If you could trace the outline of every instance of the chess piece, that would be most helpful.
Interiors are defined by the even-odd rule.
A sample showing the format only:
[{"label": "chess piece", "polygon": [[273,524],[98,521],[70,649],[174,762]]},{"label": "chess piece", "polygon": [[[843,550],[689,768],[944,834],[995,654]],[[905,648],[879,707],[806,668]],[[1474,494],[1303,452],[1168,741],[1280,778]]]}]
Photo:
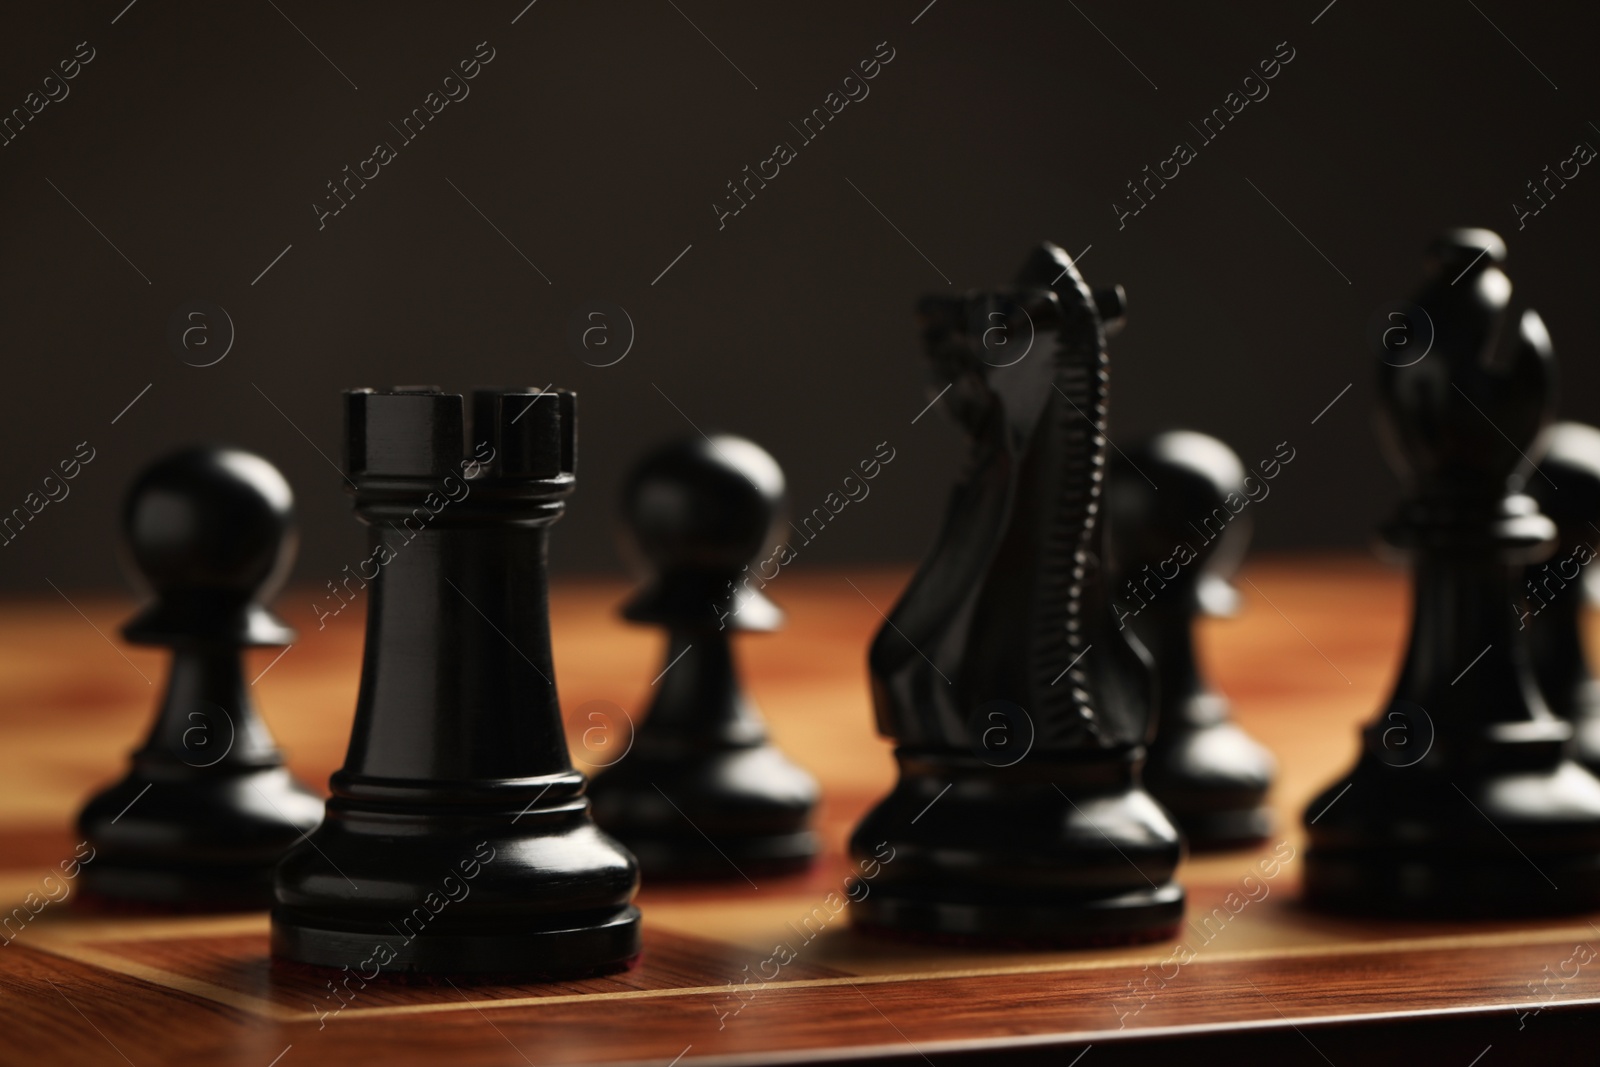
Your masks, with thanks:
[{"label": "chess piece", "polygon": [[899,782],[853,832],[850,849],[874,880],[850,911],[858,925],[912,935],[977,942],[1067,944],[1148,940],[1168,935],[1182,917],[1183,889],[1171,879],[1182,849],[1177,829],[1139,782],[1153,699],[1148,659],[1111,616],[1102,559],[1101,482],[1106,449],[1107,371],[1104,324],[1122,318],[1120,288],[1092,295],[1062,249],[1046,244],[1029,255],[1012,292],[926,298],[919,307],[936,384],[971,441],[970,459],[954,490],[938,540],[872,644],[869,663],[879,731],[895,740]]},{"label": "chess piece", "polygon": [[1556,527],[1522,490],[1531,469],[1525,454],[1551,418],[1554,359],[1542,320],[1532,311],[1523,312],[1511,344],[1495,345],[1510,296],[1501,238],[1484,229],[1447,232],[1434,244],[1431,274],[1404,316],[1412,344],[1385,350],[1379,370],[1379,430],[1408,491],[1397,516],[1382,531],[1387,542],[1412,558],[1415,597],[1409,648],[1391,699],[1365,731],[1363,750],[1354,769],[1307,807],[1306,895],[1310,903],[1327,909],[1383,914],[1491,916],[1590,910],[1600,907],[1600,783],[1565,751],[1573,727],[1551,713],[1537,691],[1516,610],[1525,565],[1549,554]]},{"label": "chess piece", "polygon": [[290,644],[296,634],[263,605],[281,585],[294,560],[293,492],[277,468],[258,455],[232,448],[190,447],[165,456],[140,472],[123,508],[123,536],[129,559],[154,598],[122,631],[129,641],[173,650],[167,687],[155,725],[122,780],[91,799],[78,817],[79,832],[95,849],[94,861],[84,866],[85,888],[94,895],[189,910],[253,909],[270,904],[273,870],[281,855],[321,821],[323,801],[293,778],[253,702],[242,659],[243,648]]},{"label": "chess piece", "polygon": [[1573,756],[1592,772],[1600,773],[1600,681],[1591,673],[1584,650],[1582,619],[1584,606],[1600,603],[1600,571],[1589,567],[1600,545],[1600,429],[1565,421],[1550,428],[1545,437],[1547,447],[1526,487],[1540,509],[1557,524],[1559,544],[1549,560],[1525,568],[1524,603],[1517,608],[1519,621],[1526,627],[1532,662],[1542,695],[1555,713],[1574,725]]},{"label": "chess piece", "polygon": [[382,973],[498,974],[549,978],[625,967],[640,952],[634,857],[593,825],[583,776],[572,767],[566,747],[551,660],[546,563],[548,527],[559,518],[574,487],[576,397],[568,391],[476,391],[467,427],[462,396],[421,390],[346,392],[346,468],[358,518],[368,526],[370,552],[356,570],[370,585],[366,641],[355,721],[346,762],[332,777],[327,819],[279,868],[272,926],[275,957],[359,973],[364,981]]},{"label": "chess piece", "polygon": [[1175,819],[1192,849],[1222,848],[1256,842],[1270,834],[1273,819],[1265,799],[1276,772],[1276,762],[1268,750],[1230,720],[1231,704],[1203,678],[1192,631],[1196,614],[1233,615],[1239,596],[1227,580],[1242,559],[1250,534],[1250,514],[1240,514],[1252,484],[1236,454],[1221,441],[1197,432],[1167,432],[1112,458],[1107,489],[1113,608],[1120,624],[1130,626],[1155,663],[1158,712],[1143,777],[1147,789]]},{"label": "chess piece", "polygon": [[733,632],[777,630],[783,613],[763,594],[772,535],[784,506],[784,476],[776,461],[755,443],[733,435],[687,439],[652,451],[631,472],[623,493],[623,526],[635,554],[654,575],[624,609],[626,619],[666,627],[669,637],[655,697],[626,757],[597,778],[591,790],[596,821],[635,852],[646,878],[734,879],[803,870],[817,853],[817,839],[809,825],[818,797],[817,782],[770,743],[760,712],[743,690],[731,651]]}]

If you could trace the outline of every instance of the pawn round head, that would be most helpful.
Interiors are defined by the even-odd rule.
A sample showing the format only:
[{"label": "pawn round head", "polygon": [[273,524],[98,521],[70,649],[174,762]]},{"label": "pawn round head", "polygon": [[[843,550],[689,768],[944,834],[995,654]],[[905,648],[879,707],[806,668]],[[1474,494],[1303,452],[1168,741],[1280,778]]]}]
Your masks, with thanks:
[{"label": "pawn round head", "polygon": [[1483,262],[1486,266],[1497,267],[1503,265],[1507,257],[1507,249],[1504,240],[1495,232],[1486,228],[1462,227],[1443,231],[1429,245],[1427,254],[1435,271],[1442,272],[1452,279],[1458,279],[1463,272]]},{"label": "pawn round head", "polygon": [[1192,606],[1211,614],[1231,614],[1238,596],[1226,580],[1241,562],[1249,537],[1250,516],[1241,514],[1248,502],[1249,479],[1239,457],[1221,440],[1194,431],[1165,432],[1112,457],[1107,493],[1110,552],[1116,577],[1113,597],[1126,581],[1140,582],[1147,570],[1161,580],[1193,590]]},{"label": "pawn round head", "polygon": [[623,505],[624,521],[635,550],[654,570],[694,570],[738,572],[761,553],[785,503],[785,480],[781,469],[771,455],[755,443],[738,436],[721,434],[677,441],[652,451],[634,468],[626,482]]},{"label": "pawn round head", "polygon": [[[1526,492],[1537,502],[1539,511],[1554,521],[1557,527],[1559,544],[1552,561],[1564,567],[1573,559],[1583,566],[1583,583],[1586,597],[1591,604],[1600,603],[1600,571],[1587,565],[1593,557],[1600,524],[1600,429],[1578,422],[1559,422],[1548,428],[1542,442],[1546,448],[1537,463],[1537,470],[1526,482]],[[1541,563],[1528,566],[1530,576],[1537,576],[1549,566]]]},{"label": "pawn round head", "polygon": [[1528,480],[1526,490],[1538,503],[1541,511],[1557,522],[1565,540],[1570,532],[1586,543],[1594,539],[1592,523],[1600,524],[1600,429],[1577,422],[1560,422],[1549,427],[1544,437],[1545,450],[1537,463],[1537,473]]},{"label": "pawn round head", "polygon": [[759,591],[765,583],[756,562],[767,545],[785,504],[785,481],[780,467],[769,453],[746,438],[721,434],[678,441],[653,450],[632,470],[625,484],[622,505],[623,533],[626,552],[654,574],[652,580],[624,607],[624,615],[632,620],[682,626],[710,625],[717,629],[771,630],[781,622],[782,612]]},{"label": "pawn round head", "polygon": [[245,644],[270,644],[293,638],[290,631],[256,602],[275,593],[288,573],[296,547],[292,490],[278,469],[260,456],[235,448],[196,445],[170,454],[144,468],[129,491],[123,509],[124,540],[133,566],[154,593],[156,602],[124,629],[130,639],[155,643],[214,639]]}]

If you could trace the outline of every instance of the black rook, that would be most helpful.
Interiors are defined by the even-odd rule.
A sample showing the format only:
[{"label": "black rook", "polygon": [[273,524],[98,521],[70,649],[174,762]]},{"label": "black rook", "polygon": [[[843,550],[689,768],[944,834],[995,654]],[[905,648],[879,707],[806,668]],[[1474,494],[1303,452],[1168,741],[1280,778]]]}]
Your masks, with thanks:
[{"label": "black rook", "polygon": [[570,975],[624,967],[639,952],[636,863],[630,854],[596,827],[590,817],[584,777],[570,765],[551,662],[546,565],[546,534],[574,488],[575,395],[566,391],[476,391],[468,438],[462,396],[422,390],[346,393],[346,466],[358,516],[368,527],[371,553],[358,569],[370,582],[366,645],[355,722],[345,765],[332,776],[326,821],[279,869],[273,925],[274,955],[321,966],[411,972]]}]

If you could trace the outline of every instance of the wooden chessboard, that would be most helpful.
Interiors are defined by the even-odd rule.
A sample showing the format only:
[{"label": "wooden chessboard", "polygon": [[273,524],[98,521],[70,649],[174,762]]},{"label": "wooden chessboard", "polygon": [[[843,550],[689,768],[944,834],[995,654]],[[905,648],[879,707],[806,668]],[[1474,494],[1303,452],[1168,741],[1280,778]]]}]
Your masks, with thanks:
[{"label": "wooden chessboard", "polygon": [[[837,1062],[1110,1064],[1236,1053],[1295,1063],[1511,1064],[1570,1049],[1600,1025],[1600,916],[1477,924],[1360,921],[1315,915],[1298,906],[1303,805],[1355,757],[1358,725],[1382,699],[1400,654],[1407,613],[1404,579],[1361,560],[1302,560],[1255,563],[1240,580],[1247,606],[1240,619],[1207,623],[1201,644],[1215,679],[1235,700],[1239,720],[1281,756],[1278,833],[1262,849],[1189,859],[1179,873],[1190,894],[1183,956],[1170,944],[1065,952],[994,952],[940,947],[860,936],[826,904],[852,870],[842,850],[850,825],[892,782],[889,746],[872,731],[863,651],[905,579],[892,573],[788,575],[770,590],[791,614],[786,632],[743,639],[739,653],[779,743],[823,781],[825,857],[809,875],[751,883],[737,874],[713,888],[647,887],[638,899],[645,916],[645,956],[631,973],[555,985],[373,984],[339,1001],[319,974],[271,964],[265,914],[166,917],[88,913],[56,873],[74,854],[73,813],[93,788],[113,776],[146,729],[164,677],[162,655],[116,641],[130,602],[46,597],[0,608],[4,705],[0,713],[0,903],[13,918],[0,951],[1,1064],[195,1063],[293,1067],[315,1064],[751,1064]],[[640,708],[660,665],[660,636],[615,619],[620,583],[558,585],[553,604],[556,666],[575,756],[598,765],[626,746],[626,723],[607,707]],[[251,653],[255,693],[296,772],[320,784],[341,761],[354,705],[363,622],[357,603],[318,629],[305,593],[280,605],[302,635],[287,653]],[[763,985],[777,942],[792,946],[795,956]]]}]

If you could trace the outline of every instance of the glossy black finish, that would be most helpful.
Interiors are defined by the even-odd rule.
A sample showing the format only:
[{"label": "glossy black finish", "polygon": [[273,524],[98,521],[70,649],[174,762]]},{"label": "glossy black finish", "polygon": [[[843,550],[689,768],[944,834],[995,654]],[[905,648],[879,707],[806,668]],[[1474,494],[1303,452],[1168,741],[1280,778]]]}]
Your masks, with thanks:
[{"label": "glossy black finish", "polygon": [[1249,501],[1261,492],[1261,475],[1247,475],[1236,454],[1219,439],[1188,431],[1172,431],[1113,455],[1107,493],[1113,613],[1145,645],[1155,664],[1158,713],[1144,771],[1145,786],[1174,817],[1192,849],[1228,848],[1261,840],[1273,830],[1266,796],[1277,771],[1272,753],[1230,720],[1231,704],[1205,680],[1195,649],[1193,627],[1197,614],[1232,615],[1239,597],[1227,580],[1243,558],[1250,534]]},{"label": "glossy black finish", "polygon": [[1527,629],[1533,664],[1541,691],[1553,711],[1574,725],[1573,755],[1592,772],[1600,772],[1600,683],[1591,672],[1583,646],[1584,607],[1600,602],[1600,570],[1590,567],[1600,545],[1600,430],[1584,424],[1565,422],[1552,426],[1545,436],[1546,450],[1538,462],[1538,472],[1528,480],[1527,491],[1558,526],[1558,546],[1549,560],[1526,567],[1519,620]]},{"label": "glossy black finish", "polygon": [[1031,253],[1012,291],[924,299],[920,309],[937,392],[971,438],[971,460],[956,484],[939,539],[870,648],[869,663],[879,730],[896,741],[900,777],[893,791],[855,828],[850,849],[861,862],[883,861],[869,893],[850,910],[862,926],[947,939],[1029,944],[1123,941],[1163,937],[1181,918],[1184,891],[1171,879],[1182,852],[1177,829],[1139,782],[1153,702],[1148,660],[1110,616],[1098,518],[1105,458],[1108,368],[1103,322],[1121,318],[1121,290],[1092,295],[1061,248],[1046,244]]},{"label": "glossy black finish", "polygon": [[476,973],[549,977],[598,972],[624,966],[638,954],[637,867],[633,856],[593,825],[581,775],[568,758],[551,662],[546,565],[547,528],[560,517],[574,484],[576,396],[567,391],[485,390],[474,393],[469,427],[460,396],[424,390],[383,392],[346,393],[346,469],[372,551],[357,568],[369,597],[366,643],[355,722],[345,765],[333,775],[326,822],[279,866],[273,924],[274,956],[373,977],[376,972]]},{"label": "glossy black finish", "polygon": [[1541,319],[1527,310],[1505,345],[1496,345],[1510,296],[1502,241],[1486,230],[1448,232],[1435,243],[1431,274],[1414,301],[1429,347],[1384,353],[1379,368],[1379,429],[1407,493],[1384,538],[1413,559],[1415,603],[1409,647],[1391,700],[1364,732],[1364,749],[1355,768],[1307,807],[1306,899],[1323,908],[1381,914],[1498,916],[1600,908],[1600,782],[1566,754],[1572,726],[1551,713],[1536,688],[1518,616],[1523,567],[1548,555],[1557,530],[1522,489],[1531,470],[1525,454],[1551,417],[1555,360]]},{"label": "glossy black finish", "polygon": [[777,558],[766,552],[784,508],[784,475],[774,459],[753,442],[729,434],[690,438],[651,451],[631,472],[623,493],[623,532],[633,554],[651,574],[650,582],[624,608],[625,618],[664,627],[669,635],[653,701],[626,757],[597,777],[591,791],[596,821],[635,852],[646,878],[734,879],[799,870],[810,864],[819,846],[810,822],[819,796],[816,781],[770,743],[760,712],[743,689],[732,654],[733,632],[778,629],[783,615],[761,590],[779,572]]},{"label": "glossy black finish", "polygon": [[272,899],[272,872],[281,855],[322,819],[322,800],[292,778],[252,700],[240,653],[245,646],[288,644],[296,635],[263,605],[282,583],[294,559],[293,492],[278,470],[260,456],[227,447],[190,447],[162,458],[143,470],[124,501],[123,537],[130,570],[142,578],[154,598],[123,630],[129,642],[171,647],[173,660],[158,718],[126,777],[90,800],[78,818],[79,832],[95,847],[95,860],[84,867],[85,887],[96,895],[185,910],[213,910],[266,907]]}]

